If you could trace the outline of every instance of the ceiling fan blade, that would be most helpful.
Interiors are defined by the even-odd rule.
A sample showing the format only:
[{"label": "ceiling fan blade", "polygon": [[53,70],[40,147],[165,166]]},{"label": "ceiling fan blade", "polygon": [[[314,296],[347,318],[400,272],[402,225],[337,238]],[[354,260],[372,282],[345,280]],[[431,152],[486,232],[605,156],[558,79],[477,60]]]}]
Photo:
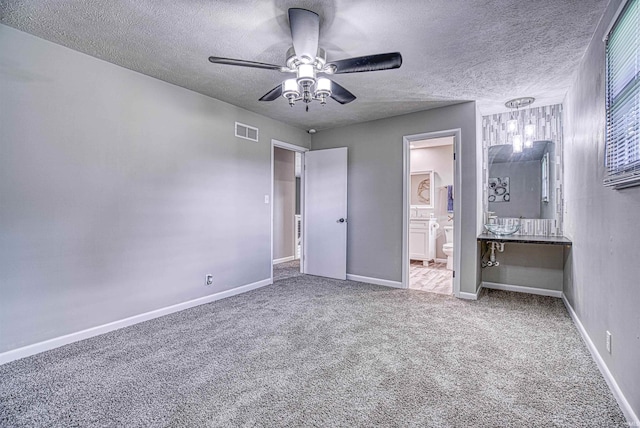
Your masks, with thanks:
[{"label": "ceiling fan blade", "polygon": [[223,64],[237,66],[256,68],[274,70],[278,71],[282,71],[282,67],[277,65],[263,63],[229,58],[210,56],[209,59],[210,63]]},{"label": "ceiling fan blade", "polygon": [[296,54],[303,62],[307,61],[310,63],[314,61],[317,55],[318,50],[319,30],[319,15],[309,10],[298,8],[292,8],[288,10],[291,33],[294,49]]},{"label": "ceiling fan blade", "polygon": [[398,68],[402,65],[402,55],[398,52],[389,53],[365,56],[345,59],[332,62],[326,65],[329,70],[333,69],[333,74],[337,74],[374,71]]},{"label": "ceiling fan blade", "polygon": [[332,93],[330,97],[341,104],[346,104],[351,102],[355,100],[356,96],[343,87],[337,83],[331,79],[331,87]]},{"label": "ceiling fan blade", "polygon": [[259,99],[259,101],[273,101],[277,99],[282,95],[282,85],[278,85]]}]

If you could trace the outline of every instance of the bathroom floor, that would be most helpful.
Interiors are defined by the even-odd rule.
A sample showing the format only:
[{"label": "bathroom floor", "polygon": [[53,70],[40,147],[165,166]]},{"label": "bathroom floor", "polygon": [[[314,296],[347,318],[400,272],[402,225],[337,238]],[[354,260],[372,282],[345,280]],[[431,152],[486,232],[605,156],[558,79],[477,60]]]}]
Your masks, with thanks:
[{"label": "bathroom floor", "polygon": [[410,289],[425,291],[434,293],[450,295],[453,294],[453,284],[452,271],[446,269],[446,263],[434,262],[428,266],[424,266],[422,261],[411,260],[410,267]]}]

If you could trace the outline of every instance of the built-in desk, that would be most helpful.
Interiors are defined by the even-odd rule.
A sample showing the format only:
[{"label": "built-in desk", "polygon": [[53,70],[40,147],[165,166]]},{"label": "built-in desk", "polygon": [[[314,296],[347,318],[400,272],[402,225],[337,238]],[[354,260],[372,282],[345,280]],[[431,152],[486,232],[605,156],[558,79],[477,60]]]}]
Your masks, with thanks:
[{"label": "built-in desk", "polygon": [[506,242],[526,244],[538,244],[561,245],[572,245],[572,241],[563,236],[539,236],[519,235],[497,236],[490,233],[485,233],[478,236],[477,241],[487,241]]},{"label": "built-in desk", "polygon": [[499,265],[482,268],[482,287],[531,293],[557,297],[561,297],[563,288],[564,276],[564,266],[572,245],[572,241],[562,236],[538,236],[520,235],[498,236],[488,233],[477,236],[477,241],[481,243],[481,257],[488,258],[488,242],[495,242],[504,243],[504,251],[495,253]]}]

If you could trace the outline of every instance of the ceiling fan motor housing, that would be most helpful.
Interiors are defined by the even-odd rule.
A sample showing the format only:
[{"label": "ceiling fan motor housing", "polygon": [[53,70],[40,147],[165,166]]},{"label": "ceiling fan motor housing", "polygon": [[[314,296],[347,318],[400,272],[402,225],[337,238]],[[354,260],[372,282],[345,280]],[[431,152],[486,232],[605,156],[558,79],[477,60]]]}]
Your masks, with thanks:
[{"label": "ceiling fan motor housing", "polygon": [[[287,50],[286,57],[286,66],[290,71],[295,72],[301,64],[305,64],[304,60],[303,62],[296,54],[293,46]],[[315,60],[311,63],[317,71],[322,71],[326,64],[326,51],[322,48],[318,48],[317,56],[316,56]]]}]

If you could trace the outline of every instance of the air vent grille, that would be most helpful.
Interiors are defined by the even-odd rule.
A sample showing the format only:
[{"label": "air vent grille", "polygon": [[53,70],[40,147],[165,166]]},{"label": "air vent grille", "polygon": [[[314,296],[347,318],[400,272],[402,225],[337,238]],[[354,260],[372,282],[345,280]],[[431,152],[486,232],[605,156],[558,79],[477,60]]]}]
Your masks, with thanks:
[{"label": "air vent grille", "polygon": [[235,122],[235,136],[241,138],[250,140],[258,143],[258,128],[237,122]]}]

